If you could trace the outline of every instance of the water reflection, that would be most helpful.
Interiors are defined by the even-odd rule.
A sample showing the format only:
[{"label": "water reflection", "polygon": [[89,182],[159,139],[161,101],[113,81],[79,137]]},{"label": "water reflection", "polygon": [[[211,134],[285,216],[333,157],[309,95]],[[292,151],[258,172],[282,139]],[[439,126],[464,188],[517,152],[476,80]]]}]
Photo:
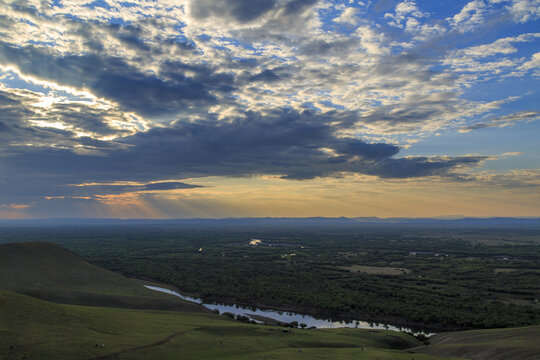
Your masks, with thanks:
[{"label": "water reflection", "polygon": [[387,324],[374,323],[358,320],[345,320],[339,321],[323,319],[318,319],[312,316],[290,312],[285,312],[276,310],[264,309],[260,309],[253,307],[245,307],[238,305],[230,305],[215,303],[205,303],[199,298],[190,297],[169,289],[148,285],[144,285],[146,288],[174,295],[184,300],[196,303],[201,305],[208,309],[213,310],[217,309],[221,314],[227,312],[236,315],[244,315],[260,324],[264,321],[257,320],[257,316],[268,318],[283,323],[290,323],[295,321],[299,324],[304,324],[308,327],[325,328],[343,328],[384,329],[398,331],[403,331],[418,334],[422,333],[428,337],[433,334],[425,331],[419,331]]}]

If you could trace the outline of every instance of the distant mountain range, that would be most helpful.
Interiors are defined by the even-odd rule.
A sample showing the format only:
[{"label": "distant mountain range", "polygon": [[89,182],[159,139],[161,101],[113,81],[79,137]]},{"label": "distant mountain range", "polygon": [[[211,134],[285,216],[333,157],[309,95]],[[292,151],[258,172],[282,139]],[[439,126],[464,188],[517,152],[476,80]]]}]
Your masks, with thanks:
[{"label": "distant mountain range", "polygon": [[142,225],[214,226],[255,225],[278,225],[301,226],[306,225],[333,226],[338,225],[351,226],[450,226],[483,227],[487,226],[521,227],[540,227],[540,217],[491,217],[487,218],[461,217],[456,216],[451,218],[388,218],[366,217],[349,218],[343,217],[332,218],[326,217],[291,218],[232,218],[210,219],[205,218],[183,219],[127,219],[105,218],[65,218],[16,220],[10,219],[0,219],[0,226],[55,226],[86,225],[91,226]]}]

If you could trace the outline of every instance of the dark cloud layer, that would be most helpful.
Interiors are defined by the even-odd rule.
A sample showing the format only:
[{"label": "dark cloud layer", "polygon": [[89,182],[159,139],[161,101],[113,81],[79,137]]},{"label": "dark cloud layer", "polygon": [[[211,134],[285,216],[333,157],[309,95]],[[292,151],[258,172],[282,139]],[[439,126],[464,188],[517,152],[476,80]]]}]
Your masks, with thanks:
[{"label": "dark cloud layer", "polygon": [[226,14],[231,17],[240,22],[249,22],[263,15],[276,5],[276,0],[202,0],[190,2],[191,15],[199,19],[214,16],[222,16]]},{"label": "dark cloud layer", "polygon": [[113,184],[101,185],[62,186],[64,191],[61,195],[68,195],[72,197],[79,197],[101,195],[120,194],[129,192],[150,191],[176,190],[181,189],[189,189],[198,188],[202,186],[173,181],[169,181],[165,182],[151,183],[139,185],[117,185]]},{"label": "dark cloud layer", "polygon": [[217,123],[211,121],[192,123],[179,122],[174,127],[156,128],[117,140],[122,143],[123,147],[102,148],[103,155],[79,155],[70,149],[57,149],[25,148],[9,157],[0,159],[0,166],[11,174],[26,174],[25,181],[19,182],[4,178],[0,198],[15,200],[19,197],[46,196],[75,196],[133,191],[187,188],[194,186],[180,183],[154,183],[143,186],[84,186],[84,193],[74,192],[72,184],[91,182],[131,181],[148,182],[167,179],[209,176],[248,176],[258,174],[275,174],[287,179],[311,179],[316,177],[335,176],[345,172],[373,175],[386,178],[409,178],[434,175],[447,176],[457,167],[477,165],[486,158],[481,156],[438,158],[421,157],[394,159],[400,148],[394,145],[381,143],[370,144],[357,139],[338,137],[335,128],[328,125],[326,116],[307,111],[299,112],[289,109],[281,109],[265,114],[250,112],[244,116]]},{"label": "dark cloud layer", "polygon": [[210,17],[225,18],[241,23],[246,23],[254,21],[274,9],[282,10],[284,15],[293,15],[302,11],[316,3],[317,0],[291,0],[280,5],[278,0],[199,0],[190,2],[191,15],[196,18],[203,19]]},{"label": "dark cloud layer", "polygon": [[[132,110],[144,115],[154,115],[177,112],[193,106],[203,106],[217,103],[217,98],[212,92],[229,92],[233,89],[232,85],[233,79],[230,75],[216,73],[210,67],[202,66],[190,66],[179,63],[169,63],[164,65],[162,77],[141,71],[126,63],[123,59],[93,54],[57,57],[46,50],[31,46],[17,48],[0,43],[0,63],[7,64],[16,64],[22,72],[44,79],[70,85],[77,88],[88,88],[97,95],[117,101],[128,110]],[[186,70],[196,75],[189,76],[185,75]]]}]

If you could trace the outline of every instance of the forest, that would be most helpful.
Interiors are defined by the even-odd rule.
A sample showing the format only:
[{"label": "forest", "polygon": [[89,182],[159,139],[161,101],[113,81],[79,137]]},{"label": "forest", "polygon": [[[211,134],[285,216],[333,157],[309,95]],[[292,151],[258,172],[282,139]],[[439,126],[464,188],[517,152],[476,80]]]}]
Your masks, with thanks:
[{"label": "forest", "polygon": [[509,327],[540,324],[540,282],[540,232],[533,228],[497,228],[421,226],[335,226],[328,224],[319,226],[271,225],[201,226],[166,224],[139,225],[87,225],[55,227],[6,227],[1,230],[0,241],[45,241],[59,243],[95,265],[132,277],[151,280],[175,286],[183,292],[211,301],[288,310],[336,319],[360,318],[367,321],[388,323],[437,331],[482,328]]}]

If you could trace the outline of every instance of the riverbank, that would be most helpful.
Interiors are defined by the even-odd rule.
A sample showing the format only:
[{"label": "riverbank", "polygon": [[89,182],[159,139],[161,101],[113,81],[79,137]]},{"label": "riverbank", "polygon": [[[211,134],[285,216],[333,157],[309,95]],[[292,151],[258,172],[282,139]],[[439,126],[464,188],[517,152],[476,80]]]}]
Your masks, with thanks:
[{"label": "riverbank", "polygon": [[470,330],[473,328],[462,328],[453,326],[443,327],[434,323],[430,324],[411,322],[402,317],[379,315],[375,316],[367,314],[354,314],[342,312],[326,312],[319,309],[299,306],[274,304],[258,302],[244,302],[233,299],[223,297],[201,298],[196,294],[186,292],[173,285],[157,282],[150,279],[138,279],[132,278],[132,280],[142,285],[148,285],[165,288],[177,292],[183,296],[199,300],[207,304],[222,304],[232,306],[238,306],[249,309],[259,309],[263,311],[273,311],[287,313],[295,313],[313,317],[319,319],[328,320],[332,322],[348,322],[353,326],[355,321],[370,324],[387,324],[398,331],[403,331],[400,329],[408,329],[412,332],[417,333],[436,333],[450,331],[455,331]]},{"label": "riverbank", "polygon": [[222,297],[214,297],[207,299],[201,299],[206,303],[212,303],[233,304],[248,308],[257,308],[263,310],[271,310],[275,311],[296,313],[303,314],[317,318],[338,322],[349,322],[352,324],[356,321],[367,323],[380,324],[387,324],[398,329],[411,329],[415,332],[434,333],[452,331],[472,330],[475,328],[450,326],[443,327],[435,323],[425,323],[411,322],[402,317],[386,315],[376,315],[340,312],[329,312],[314,308],[284,304],[275,304],[256,302],[243,302],[228,298]]},{"label": "riverbank", "polygon": [[316,317],[305,313],[301,313],[290,311],[283,311],[279,309],[261,308],[253,306],[245,307],[239,304],[228,304],[211,302],[206,302],[202,299],[184,295],[180,291],[172,290],[170,286],[167,288],[155,286],[156,282],[151,285],[144,283],[145,288],[174,295],[188,301],[191,301],[201,305],[207,309],[221,313],[228,313],[239,318],[245,318],[260,323],[298,325],[303,324],[303,327],[314,328],[357,328],[382,330],[382,329],[405,332],[421,336],[429,336],[433,334],[432,330],[425,328],[410,328],[387,323],[375,322],[369,322],[358,319],[344,319]]}]

